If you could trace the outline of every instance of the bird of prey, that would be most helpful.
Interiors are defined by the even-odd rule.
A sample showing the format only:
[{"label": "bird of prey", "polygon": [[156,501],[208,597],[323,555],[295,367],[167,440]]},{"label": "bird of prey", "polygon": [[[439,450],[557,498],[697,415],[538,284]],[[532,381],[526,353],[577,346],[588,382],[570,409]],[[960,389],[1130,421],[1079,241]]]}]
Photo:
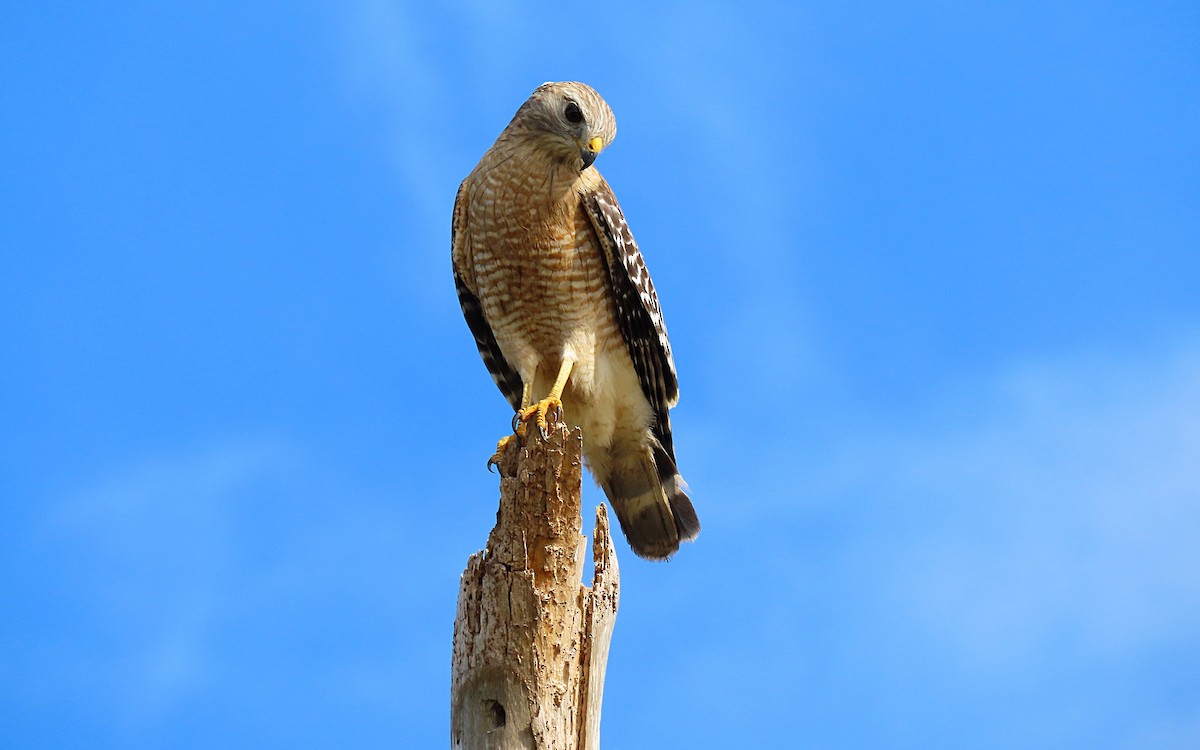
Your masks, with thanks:
[{"label": "bird of prey", "polygon": [[[455,203],[452,232],[452,263],[459,301],[484,363],[513,409],[517,435],[524,435],[525,424],[533,419],[544,432],[550,410],[559,409],[565,422],[582,427],[584,459],[608,499],[634,552],[647,559],[666,559],[700,532],[699,521],[676,465],[669,414],[678,399],[677,376],[658,299],[645,264],[611,188],[592,163],[616,136],[616,123],[610,107],[593,88],[575,81],[538,86],[460,186]],[[496,458],[512,435],[500,441]]]}]

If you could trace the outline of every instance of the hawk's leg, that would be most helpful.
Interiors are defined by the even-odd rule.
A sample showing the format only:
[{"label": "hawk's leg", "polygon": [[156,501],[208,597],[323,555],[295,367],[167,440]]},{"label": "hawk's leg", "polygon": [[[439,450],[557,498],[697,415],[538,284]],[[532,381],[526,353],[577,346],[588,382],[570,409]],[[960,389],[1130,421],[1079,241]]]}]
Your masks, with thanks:
[{"label": "hawk's leg", "polygon": [[[521,405],[514,415],[512,421],[513,431],[516,436],[520,438],[525,438],[525,425],[522,419],[522,415],[525,410],[530,407],[532,400],[533,377],[523,383]],[[506,443],[507,437],[500,442]]]},{"label": "hawk's leg", "polygon": [[536,423],[543,437],[548,437],[548,421],[547,417],[550,409],[557,409],[561,415],[562,404],[561,396],[573,367],[574,360],[564,357],[557,377],[547,397],[534,404],[527,404],[518,412],[514,420],[518,434],[523,436],[522,426],[525,421],[536,415]]},{"label": "hawk's leg", "polygon": [[[516,420],[522,411],[518,410],[517,414],[514,418],[514,434],[507,435],[499,440],[494,454],[488,459],[487,467],[490,472],[493,466],[498,466],[501,458],[508,444],[514,440],[518,440],[524,437],[525,431],[525,424]],[[521,409],[528,407],[532,399],[532,380],[523,383]]]}]

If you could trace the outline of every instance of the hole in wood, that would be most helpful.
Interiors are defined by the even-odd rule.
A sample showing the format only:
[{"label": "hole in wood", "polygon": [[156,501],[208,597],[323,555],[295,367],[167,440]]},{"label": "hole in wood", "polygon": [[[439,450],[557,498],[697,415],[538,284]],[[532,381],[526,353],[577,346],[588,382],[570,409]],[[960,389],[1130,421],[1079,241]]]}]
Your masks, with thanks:
[{"label": "hole in wood", "polygon": [[497,729],[505,727],[506,723],[506,712],[504,706],[497,701],[488,699],[484,701],[486,709],[492,720],[492,728]]}]

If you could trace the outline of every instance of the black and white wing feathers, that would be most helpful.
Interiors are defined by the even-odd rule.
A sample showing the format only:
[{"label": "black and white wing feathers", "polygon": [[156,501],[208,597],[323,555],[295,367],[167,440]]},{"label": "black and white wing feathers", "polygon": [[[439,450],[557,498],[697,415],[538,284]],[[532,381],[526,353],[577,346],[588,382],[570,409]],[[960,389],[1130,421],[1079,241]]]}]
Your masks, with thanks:
[{"label": "black and white wing feathers", "polygon": [[602,181],[597,189],[583,196],[584,204],[599,241],[614,301],[617,319],[644,393],[655,413],[654,433],[673,461],[674,453],[668,410],[678,402],[678,381],[665,325],[656,292],[643,258],[614,195],[606,182]]}]

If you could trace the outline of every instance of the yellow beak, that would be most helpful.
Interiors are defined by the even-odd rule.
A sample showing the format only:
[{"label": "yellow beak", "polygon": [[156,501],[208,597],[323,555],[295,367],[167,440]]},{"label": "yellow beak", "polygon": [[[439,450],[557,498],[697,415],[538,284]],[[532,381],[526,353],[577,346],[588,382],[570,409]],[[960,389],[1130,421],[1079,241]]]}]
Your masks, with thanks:
[{"label": "yellow beak", "polygon": [[581,156],[583,160],[583,165],[582,169],[586,169],[593,164],[597,156],[604,146],[604,139],[600,136],[593,136],[581,149]]}]

